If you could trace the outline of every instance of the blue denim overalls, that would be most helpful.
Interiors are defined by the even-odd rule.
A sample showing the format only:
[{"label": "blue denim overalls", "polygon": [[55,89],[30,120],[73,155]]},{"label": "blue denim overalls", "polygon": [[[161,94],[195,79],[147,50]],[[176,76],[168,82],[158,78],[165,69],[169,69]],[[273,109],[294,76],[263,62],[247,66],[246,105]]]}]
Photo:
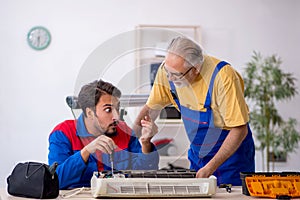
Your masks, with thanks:
[{"label": "blue denim overalls", "polygon": [[[206,112],[192,110],[180,104],[178,97],[177,99],[176,89],[172,81],[170,81],[172,95],[181,113],[182,118],[190,143],[190,148],[188,152],[188,157],[191,164],[190,169],[198,170],[207,164],[217,152],[223,143],[229,132],[229,130],[225,130],[214,126],[213,112],[210,106],[211,104],[211,96],[213,89],[214,81],[217,74],[227,63],[222,60],[216,67],[212,75],[204,106],[206,108]],[[236,152],[219,167],[214,173],[217,178],[217,184],[224,184],[241,185],[240,172],[254,172],[255,168],[254,159],[255,149],[251,131],[248,124],[248,134]]]}]

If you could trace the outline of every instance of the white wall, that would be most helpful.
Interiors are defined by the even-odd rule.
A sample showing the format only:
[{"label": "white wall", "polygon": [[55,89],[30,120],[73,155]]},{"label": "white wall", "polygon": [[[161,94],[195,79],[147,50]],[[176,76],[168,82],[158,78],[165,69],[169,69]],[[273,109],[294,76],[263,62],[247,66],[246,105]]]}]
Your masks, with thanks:
[{"label": "white wall", "polygon": [[[78,74],[87,57],[100,45],[111,38],[126,31],[132,31],[137,24],[200,25],[202,29],[202,41],[206,52],[227,60],[241,72],[252,55],[253,50],[259,51],[265,55],[278,54],[282,57],[284,70],[291,72],[296,77],[300,77],[300,73],[298,69],[300,45],[300,1],[294,0],[209,0],[187,0],[183,1],[167,0],[163,1],[159,0],[126,0],[120,1],[88,0],[84,1],[74,0],[46,0],[42,1],[34,0],[0,0],[0,96],[0,132],[1,136],[0,145],[0,188],[5,186],[7,177],[17,162],[32,160],[47,162],[48,145],[47,141],[49,133],[56,124],[73,116],[65,104],[65,96],[73,93]],[[42,25],[48,28],[52,35],[52,42],[46,50],[40,51],[31,50],[26,41],[26,36],[29,29],[37,25]],[[299,95],[291,101],[280,104],[280,110],[283,116],[297,118],[300,123],[299,108],[296,103],[300,100]],[[299,157],[300,149],[296,153],[290,154],[287,163],[277,166],[277,170],[300,170],[300,163],[294,161]],[[257,158],[257,170],[261,169],[259,152]]]}]

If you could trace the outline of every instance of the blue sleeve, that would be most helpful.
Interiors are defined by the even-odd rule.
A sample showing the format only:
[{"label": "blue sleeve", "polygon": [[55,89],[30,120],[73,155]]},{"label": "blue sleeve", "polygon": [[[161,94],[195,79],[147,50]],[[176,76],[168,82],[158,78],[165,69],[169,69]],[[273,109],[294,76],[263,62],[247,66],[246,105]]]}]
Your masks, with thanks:
[{"label": "blue sleeve", "polygon": [[142,153],[142,150],[141,145],[137,137],[136,138],[134,134],[131,137],[130,143],[129,146],[130,152],[133,152],[132,157],[131,163],[133,171],[134,170],[156,170],[158,169],[159,157],[158,151],[157,151],[155,146],[151,142],[152,147],[152,151],[150,153],[146,154]]},{"label": "blue sleeve", "polygon": [[56,170],[59,180],[60,189],[64,189],[69,187],[79,182],[80,182],[81,176],[86,168],[86,165],[81,156],[80,151],[73,151],[70,142],[66,136],[60,131],[55,131],[50,135],[49,140],[49,147],[48,162],[50,166],[53,162],[58,162],[58,166]]}]

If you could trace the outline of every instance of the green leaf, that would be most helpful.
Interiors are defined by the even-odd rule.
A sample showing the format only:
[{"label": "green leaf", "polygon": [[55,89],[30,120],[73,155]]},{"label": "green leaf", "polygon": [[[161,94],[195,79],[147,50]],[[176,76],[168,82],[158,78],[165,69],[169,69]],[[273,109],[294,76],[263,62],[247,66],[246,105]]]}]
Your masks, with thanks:
[{"label": "green leaf", "polygon": [[255,148],[263,152],[265,148],[270,149],[270,146],[275,154],[279,152],[291,152],[298,148],[298,144],[300,140],[299,132],[296,128],[297,121],[294,119],[290,119],[286,121],[281,117],[276,107],[276,102],[291,100],[297,93],[296,83],[297,79],[290,73],[284,72],[281,68],[282,60],[276,55],[272,55],[268,57],[264,57],[258,52],[254,51],[250,61],[246,65],[244,72],[245,94],[246,100],[251,102],[250,113],[250,124],[254,135],[258,141]]}]

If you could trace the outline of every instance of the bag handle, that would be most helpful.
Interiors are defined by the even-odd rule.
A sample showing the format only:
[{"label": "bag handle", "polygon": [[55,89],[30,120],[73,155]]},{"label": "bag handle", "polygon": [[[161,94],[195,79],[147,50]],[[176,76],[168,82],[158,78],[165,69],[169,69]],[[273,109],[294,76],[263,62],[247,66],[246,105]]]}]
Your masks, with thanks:
[{"label": "bag handle", "polygon": [[34,170],[31,174],[28,174],[29,170],[29,165],[31,164],[35,164],[32,162],[28,162],[26,163],[27,165],[25,174],[25,178],[27,179],[33,175],[35,173],[42,167],[44,166],[44,164],[40,164],[40,166]]}]

